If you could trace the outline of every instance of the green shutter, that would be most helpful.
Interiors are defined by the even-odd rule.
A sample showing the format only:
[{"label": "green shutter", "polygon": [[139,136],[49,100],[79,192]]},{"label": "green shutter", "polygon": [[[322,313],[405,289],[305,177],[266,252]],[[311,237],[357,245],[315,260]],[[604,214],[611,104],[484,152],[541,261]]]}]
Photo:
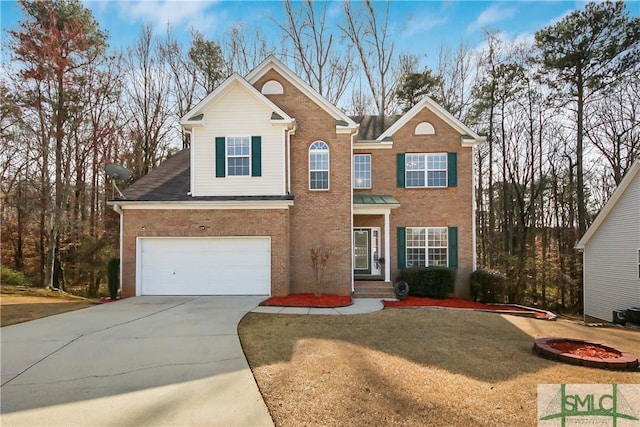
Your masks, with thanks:
[{"label": "green shutter", "polygon": [[397,187],[400,188],[404,188],[405,186],[405,154],[403,153],[398,153],[397,156]]},{"label": "green shutter", "polygon": [[406,227],[397,227],[397,251],[398,269],[402,269],[406,268]]},{"label": "green shutter", "polygon": [[448,267],[453,268],[458,268],[458,227],[448,227],[448,237],[449,263]]},{"label": "green shutter", "polygon": [[257,177],[261,177],[261,136],[251,136],[251,176]]},{"label": "green shutter", "polygon": [[215,137],[215,153],[216,157],[215,166],[216,172],[215,170],[216,177],[225,177],[226,170],[225,151],[226,146],[225,141],[225,137]]},{"label": "green shutter", "polygon": [[448,153],[447,157],[448,163],[447,167],[448,169],[448,187],[457,187],[457,153]]}]

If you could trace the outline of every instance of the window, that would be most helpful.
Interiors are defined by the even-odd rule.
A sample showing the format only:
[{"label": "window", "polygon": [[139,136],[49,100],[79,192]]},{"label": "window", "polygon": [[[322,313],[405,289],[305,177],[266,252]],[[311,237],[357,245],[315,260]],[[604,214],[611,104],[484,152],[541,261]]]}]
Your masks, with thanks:
[{"label": "window", "polygon": [[447,153],[436,153],[434,154],[405,154],[406,187],[447,187]]},{"label": "window", "polygon": [[425,228],[421,227],[406,227],[406,267],[448,266],[448,227]]},{"label": "window", "polygon": [[371,154],[355,154],[353,162],[353,188],[371,188]]},{"label": "window", "polygon": [[327,144],[321,141],[316,141],[309,147],[309,188],[312,190],[329,190],[329,148]]},{"label": "window", "polygon": [[226,140],[227,175],[228,176],[250,176],[250,137],[227,137]]}]

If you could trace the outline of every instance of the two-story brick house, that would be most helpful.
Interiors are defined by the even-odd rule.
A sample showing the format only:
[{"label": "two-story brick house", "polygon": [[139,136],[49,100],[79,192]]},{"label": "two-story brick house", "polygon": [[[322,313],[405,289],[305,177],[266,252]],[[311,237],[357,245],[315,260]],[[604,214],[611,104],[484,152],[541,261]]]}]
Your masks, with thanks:
[{"label": "two-story brick house", "polygon": [[473,148],[483,140],[427,97],[406,114],[380,122],[374,117],[349,118],[272,56],[243,78],[233,74],[186,115],[180,122],[191,137],[191,149],[183,150],[125,190],[124,198],[110,202],[121,217],[122,296],[147,295],[284,295],[314,291],[315,276],[310,251],[320,248],[331,251],[323,275],[324,292],[350,296],[359,280],[377,280],[390,288],[398,268],[413,265],[447,265],[458,269],[455,295],[468,295],[468,277],[474,266]]}]

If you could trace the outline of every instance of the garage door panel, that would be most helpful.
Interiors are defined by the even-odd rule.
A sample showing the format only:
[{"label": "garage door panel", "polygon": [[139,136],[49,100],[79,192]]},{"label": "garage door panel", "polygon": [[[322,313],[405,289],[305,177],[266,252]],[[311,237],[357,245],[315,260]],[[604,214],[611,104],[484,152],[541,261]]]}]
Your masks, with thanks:
[{"label": "garage door panel", "polygon": [[138,293],[145,295],[270,295],[270,238],[139,238],[140,251],[139,256],[140,288]]}]

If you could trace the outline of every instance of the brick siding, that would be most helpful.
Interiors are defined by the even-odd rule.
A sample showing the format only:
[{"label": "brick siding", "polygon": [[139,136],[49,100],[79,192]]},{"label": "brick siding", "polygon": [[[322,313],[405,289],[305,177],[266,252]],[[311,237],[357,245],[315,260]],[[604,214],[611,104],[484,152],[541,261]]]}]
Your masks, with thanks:
[{"label": "brick siding", "polygon": [[[340,295],[350,295],[352,274],[351,235],[352,231],[351,206],[351,145],[350,134],[336,134],[335,119],[326,112],[275,70],[271,70],[254,84],[259,91],[268,80],[276,80],[283,86],[284,94],[266,96],[290,116],[296,119],[297,127],[295,134],[291,138],[291,191],[296,200],[291,210],[291,293],[313,292],[314,284],[314,273],[311,262],[310,251],[313,247],[325,247],[333,251],[324,274],[324,291]],[[328,144],[330,155],[330,182],[328,191],[309,191],[309,172],[308,151],[310,144],[319,140]]]},{"label": "brick siding", "polygon": [[136,296],[136,258],[137,252],[136,241],[137,237],[210,237],[233,236],[271,236],[271,294],[275,296],[289,295],[289,284],[289,213],[288,209],[242,210],[142,210],[124,209],[123,214],[124,228],[122,262],[122,297]]},{"label": "brick siding", "polygon": [[[454,295],[460,297],[469,297],[469,276],[473,267],[473,190],[472,185],[473,163],[473,153],[471,148],[461,146],[461,135],[428,109],[423,109],[393,135],[393,150],[355,150],[354,154],[371,154],[372,170],[372,189],[354,189],[355,194],[391,194],[401,203],[399,208],[391,210],[390,221],[391,277],[396,278],[398,269],[397,256],[397,227],[437,227],[441,226],[458,227],[458,268]],[[457,152],[457,187],[449,188],[398,188],[396,177],[396,154],[409,152],[420,153]],[[414,135],[415,126],[424,121],[430,122],[435,127],[436,135]],[[361,219],[357,218],[356,224],[364,224]]]}]

